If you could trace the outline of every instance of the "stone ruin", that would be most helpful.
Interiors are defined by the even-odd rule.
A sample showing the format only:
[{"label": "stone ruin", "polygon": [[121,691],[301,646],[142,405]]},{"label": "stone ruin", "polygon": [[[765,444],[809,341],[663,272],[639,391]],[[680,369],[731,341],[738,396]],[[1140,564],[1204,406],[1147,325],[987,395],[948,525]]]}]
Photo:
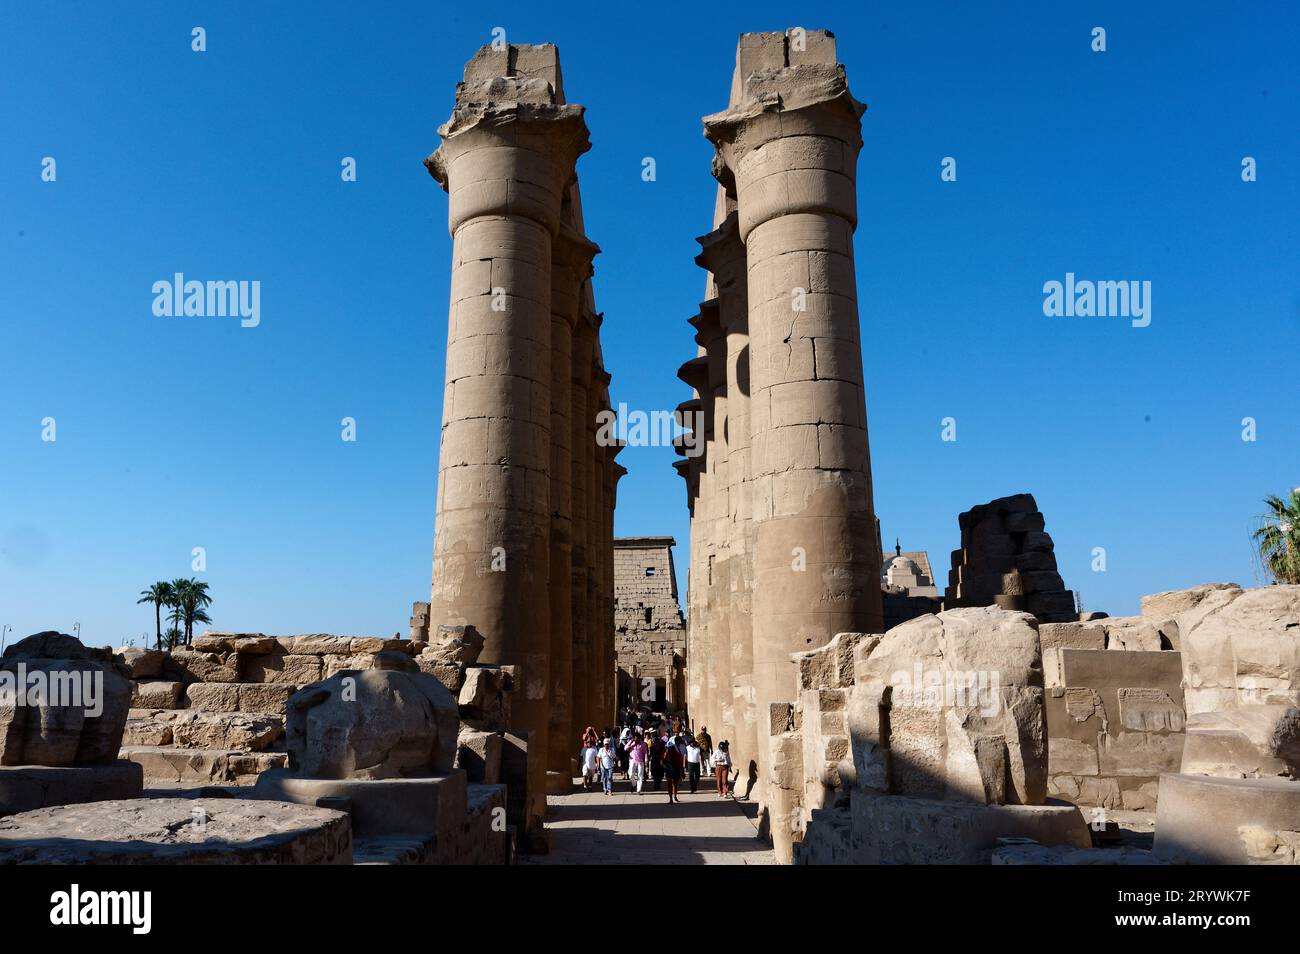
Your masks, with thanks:
[{"label": "stone ruin", "polygon": [[825,647],[791,656],[802,689],[796,702],[772,708],[770,729],[776,785],[771,797],[771,835],[780,859],[797,863],[1194,864],[1300,864],[1300,587],[1282,585],[1247,591],[1229,583],[1145,596],[1141,616],[1050,624],[1000,606],[955,609],[910,621],[881,634],[840,633]]},{"label": "stone ruin", "polygon": [[1031,494],[1020,494],[998,499],[960,514],[961,547],[953,552],[948,586],[945,592],[945,607],[998,605],[1004,608],[1031,612],[1042,622],[1071,621],[1078,619],[1074,596],[1065,587],[1056,565],[1053,542],[1045,529],[1045,520]]},{"label": "stone ruin", "polygon": [[127,669],[110,651],[88,648],[72,637],[48,630],[28,637],[7,648],[0,660],[0,816],[73,803],[139,796],[143,787],[143,773],[137,765],[118,759],[131,695]]},{"label": "stone ruin", "polygon": [[672,548],[676,544],[672,537],[633,537],[614,539],[616,656],[618,671],[618,705],[636,707],[647,704],[657,711],[669,713],[685,712],[686,625],[679,604]]},{"label": "stone ruin", "polygon": [[[575,164],[588,145],[583,108],[567,102],[554,46],[483,47],[470,61],[428,171],[448,193],[453,264],[431,598],[412,607],[410,638],[210,632],[174,652],[93,650],[60,633],[39,633],[5,652],[0,670],[102,676],[105,705],[0,705],[0,863],[503,863],[519,850],[545,851],[545,794],[571,789],[573,748],[582,725],[610,723],[624,682],[650,674],[645,645],[660,649],[668,705],[684,697],[691,720],[730,740],[743,796],[760,800],[760,825],[782,863],[1300,864],[1300,587],[1215,584],[1147,596],[1135,618],[1081,613],[1060,575],[1044,516],[1029,493],[1000,498],[962,512],[945,593],[914,554],[882,554],[873,497],[853,251],[862,114],[828,31],[742,34],[726,109],[703,119],[717,181],[712,231],[698,239],[706,293],[690,323],[696,348],[677,374],[694,392],[677,410],[690,435],[677,441],[691,521],[688,629],[683,640],[667,541],[613,542],[619,445],[597,429],[611,403],[591,280],[597,247],[586,237]],[[634,579],[649,550],[668,574]]]},{"label": "stone ruin", "polygon": [[[864,106],[851,96],[832,33],[801,31],[741,35],[727,108],[703,119],[705,136],[714,147],[713,173],[718,182],[711,232],[701,238],[697,263],[706,270],[705,300],[692,320],[698,352],[678,373],[696,394],[678,410],[696,433],[676,467],[686,483],[691,522],[687,694],[693,720],[709,725],[714,739],[728,739],[742,778],[756,777],[761,796],[774,758],[759,730],[772,705],[793,698],[797,688],[788,655],[827,643],[837,632],[881,630],[880,549],[873,504],[852,238],[858,220],[855,174]],[[805,572],[790,573],[793,558]]]},{"label": "stone ruin", "polygon": [[531,850],[544,851],[545,792],[571,789],[571,764],[583,725],[613,721],[615,686],[612,537],[616,487],[624,469],[614,459],[622,447],[598,434],[599,415],[610,408],[609,374],[604,367],[591,279],[597,247],[585,235],[575,162],[589,147],[583,107],[567,102],[556,46],[540,45],[483,46],[467,64],[451,118],[439,130],[443,143],[426,161],[427,170],[448,193],[453,259],[431,598],[412,615],[427,627],[470,625],[483,635],[485,661],[515,668],[514,722],[532,749],[524,842]]}]

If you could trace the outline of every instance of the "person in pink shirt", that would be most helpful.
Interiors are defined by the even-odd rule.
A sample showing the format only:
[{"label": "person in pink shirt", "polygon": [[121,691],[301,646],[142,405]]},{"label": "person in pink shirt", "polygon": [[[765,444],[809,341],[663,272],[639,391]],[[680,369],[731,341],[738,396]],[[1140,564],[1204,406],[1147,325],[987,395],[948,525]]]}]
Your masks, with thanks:
[{"label": "person in pink shirt", "polygon": [[642,785],[647,773],[648,748],[640,731],[638,729],[633,738],[625,745],[625,749],[629,755],[629,777],[638,795],[642,793]]}]

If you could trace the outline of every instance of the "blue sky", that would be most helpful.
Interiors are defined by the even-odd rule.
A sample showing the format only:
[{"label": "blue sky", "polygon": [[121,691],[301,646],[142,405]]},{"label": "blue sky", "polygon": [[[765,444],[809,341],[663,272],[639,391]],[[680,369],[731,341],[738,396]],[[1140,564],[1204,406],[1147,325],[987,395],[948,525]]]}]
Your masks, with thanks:
[{"label": "blue sky", "polygon": [[[856,248],[876,501],[886,542],[929,551],[940,569],[958,542],[957,513],[996,496],[1029,490],[1045,513],[1065,579],[1091,609],[1133,613],[1141,594],[1215,579],[1254,583],[1248,532],[1265,494],[1300,484],[1295,348],[1300,329],[1300,110],[1295,73],[1300,17],[1290,5],[917,3],[598,6],[504,3],[449,16],[441,5],[100,3],[7,4],[0,18],[0,621],[19,634],[79,624],[87,641],[116,644],[152,631],[152,612],[134,599],[154,579],[190,575],[191,548],[205,547],[217,627],[268,632],[404,633],[410,603],[428,592],[450,259],[445,196],[423,169],[467,58],[501,25],[512,42],[558,42],[569,100],[587,105],[593,148],[579,163],[588,233],[602,248],[595,286],[614,398],[644,410],[672,408],[688,395],[673,372],[695,350],[687,322],[704,290],[693,238],[709,231],[714,189],[699,117],[725,107],[737,33],[800,26],[832,29],[864,116]],[[674,534],[683,581],[688,515],[670,449],[627,449],[616,532]],[[179,271],[192,278],[260,280],[262,324],[153,316],[151,285]],[[1070,271],[1082,278],[1151,281],[1153,323],[1043,316],[1043,284]],[[340,181],[341,157],[357,158],[358,181]],[[958,181],[940,182],[942,157],[957,158]],[[1242,157],[1257,158],[1258,182],[1241,182]],[[1107,52],[1090,51],[1092,27],[1107,28]],[[957,442],[940,441],[941,419],[957,418]],[[658,181],[640,180],[642,157],[656,157]],[[207,29],[207,52],[190,50],[192,27]],[[340,440],[342,417],[357,419],[357,442]],[[1107,549],[1106,573],[1089,569],[1096,546]],[[43,157],[56,158],[57,181],[41,181]],[[1257,441],[1243,442],[1241,419],[1257,419]],[[43,418],[56,418],[57,441],[41,441]]]}]

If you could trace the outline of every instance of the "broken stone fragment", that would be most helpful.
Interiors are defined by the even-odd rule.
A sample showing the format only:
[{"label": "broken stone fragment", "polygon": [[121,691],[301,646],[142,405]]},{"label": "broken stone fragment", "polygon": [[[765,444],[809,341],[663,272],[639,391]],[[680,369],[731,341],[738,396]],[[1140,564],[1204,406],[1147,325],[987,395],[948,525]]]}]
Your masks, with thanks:
[{"label": "broken stone fragment", "polygon": [[419,777],[448,772],[454,763],[459,725],[456,704],[445,687],[432,677],[422,673],[371,670],[342,673],[295,693],[288,701],[286,742],[291,770],[307,777],[369,779]]},{"label": "broken stone fragment", "polygon": [[[130,705],[131,691],[127,666],[108,649],[88,648],[72,636],[51,631],[32,635],[7,648],[0,660],[0,680],[8,680],[7,688],[22,695],[23,704],[0,705],[0,765],[40,765],[51,766],[106,765],[116,760]],[[33,695],[32,688],[44,684],[44,691]]]}]

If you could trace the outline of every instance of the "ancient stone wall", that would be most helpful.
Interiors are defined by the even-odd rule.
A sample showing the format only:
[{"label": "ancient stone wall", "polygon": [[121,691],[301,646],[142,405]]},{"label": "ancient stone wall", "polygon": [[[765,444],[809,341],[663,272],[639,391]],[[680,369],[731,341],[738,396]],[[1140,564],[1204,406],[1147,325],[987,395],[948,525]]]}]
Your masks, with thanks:
[{"label": "ancient stone wall", "polygon": [[[1175,651],[1155,648],[1125,649],[1120,639],[1107,639],[1107,620],[1039,625],[1042,644],[1049,742],[1049,793],[1081,805],[1107,809],[1154,810],[1157,803],[1159,778],[1162,773],[1179,771],[1186,721],[1183,697],[1181,655]],[[1132,632],[1135,628],[1123,624],[1112,627],[1115,633]]]},{"label": "ancient stone wall", "polygon": [[1074,597],[1065,587],[1057,568],[1053,541],[1045,529],[1045,520],[1031,494],[1016,494],[978,506],[960,515],[961,547],[952,553],[952,565],[944,601],[945,608],[996,605],[1009,609],[1031,612],[1042,622],[1071,621],[1078,618]]},{"label": "ancient stone wall", "polygon": [[619,680],[619,704],[635,706],[663,701],[664,711],[675,712],[685,709],[686,628],[679,601],[672,551],[675,541],[670,537],[614,538],[615,645]]}]

